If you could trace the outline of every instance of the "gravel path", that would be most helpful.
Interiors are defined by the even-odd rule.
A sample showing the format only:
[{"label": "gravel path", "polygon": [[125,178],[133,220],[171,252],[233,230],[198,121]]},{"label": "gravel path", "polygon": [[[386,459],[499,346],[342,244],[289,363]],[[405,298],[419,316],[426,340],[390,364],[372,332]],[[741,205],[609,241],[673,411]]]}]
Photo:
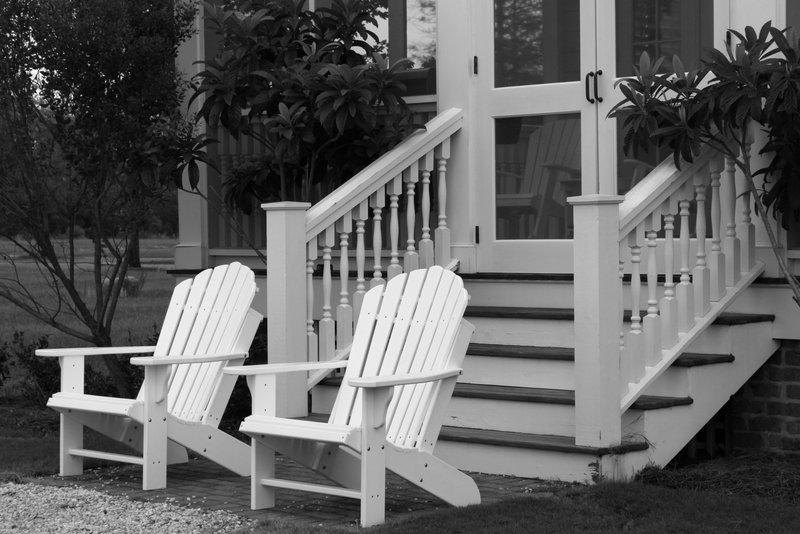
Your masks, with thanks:
[{"label": "gravel path", "polygon": [[184,507],[170,502],[162,503],[140,502],[74,486],[69,487],[6,483],[0,485],[0,533],[208,533],[221,534],[252,526],[256,523],[224,511],[208,511]]}]

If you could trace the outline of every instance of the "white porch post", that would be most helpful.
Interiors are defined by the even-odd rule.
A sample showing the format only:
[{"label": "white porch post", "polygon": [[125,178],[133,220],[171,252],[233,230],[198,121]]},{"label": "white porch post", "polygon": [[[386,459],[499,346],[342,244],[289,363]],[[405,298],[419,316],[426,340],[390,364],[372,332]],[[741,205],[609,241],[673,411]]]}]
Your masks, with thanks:
[{"label": "white porch post", "polygon": [[623,196],[591,194],[567,199],[574,209],[574,297],[575,321],[575,440],[577,445],[596,446],[612,446],[621,442],[620,388],[620,355],[619,334],[622,328],[619,311],[622,297],[619,282],[619,204],[623,201]]},{"label": "white porch post", "polygon": [[[465,110],[462,128],[451,140],[450,155],[447,161],[447,227],[450,233],[450,257],[460,261],[459,272],[475,272],[477,268],[477,258],[475,228],[476,212],[476,200],[474,193],[478,177],[476,173],[476,159],[483,157],[491,147],[477,147],[475,137],[472,133],[477,113],[476,100],[476,89],[477,79],[475,59],[478,53],[475,47],[475,11],[483,8],[484,0],[438,0],[436,5],[438,30],[437,47],[437,111],[441,112],[450,108],[459,108]],[[484,55],[482,68],[487,69],[492,57]],[[435,228],[437,219],[433,218]]]},{"label": "white porch post", "polygon": [[[261,205],[266,214],[267,245],[266,249],[267,265],[267,328],[268,332],[267,351],[268,363],[306,362],[306,257],[306,233],[305,214],[311,203],[299,202],[279,202]],[[276,388],[276,415],[284,417],[298,417],[307,415],[307,400],[306,377],[301,373],[292,373],[291,376],[278,376]]]}]

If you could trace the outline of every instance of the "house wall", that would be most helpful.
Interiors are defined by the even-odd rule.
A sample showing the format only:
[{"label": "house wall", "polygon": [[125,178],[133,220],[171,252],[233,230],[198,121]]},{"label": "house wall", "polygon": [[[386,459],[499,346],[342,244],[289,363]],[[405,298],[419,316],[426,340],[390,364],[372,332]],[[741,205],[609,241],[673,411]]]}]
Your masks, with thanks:
[{"label": "house wall", "polygon": [[731,440],[731,448],[735,451],[764,451],[800,455],[800,340],[783,340],[781,347],[749,381],[732,397],[728,407],[728,421]]}]

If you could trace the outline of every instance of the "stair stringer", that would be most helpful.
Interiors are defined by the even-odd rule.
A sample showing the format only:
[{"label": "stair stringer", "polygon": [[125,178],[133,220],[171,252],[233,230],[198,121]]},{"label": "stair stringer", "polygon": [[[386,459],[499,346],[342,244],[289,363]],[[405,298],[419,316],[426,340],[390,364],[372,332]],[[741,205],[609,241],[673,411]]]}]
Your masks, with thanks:
[{"label": "stair stringer", "polygon": [[[726,403],[729,399],[779,348],[779,343],[773,338],[771,322],[760,322],[740,325],[718,326],[708,330],[696,343],[701,347],[715,346],[715,352],[733,354],[735,361],[726,364],[699,366],[688,369],[689,395],[693,400],[692,405],[642,412],[639,429],[623,428],[623,435],[634,438],[638,430],[650,446],[643,458],[635,462],[632,457],[626,462],[631,475],[649,464],[663,466],[673,459],[678,453]],[[720,344],[720,337],[726,340]]]}]

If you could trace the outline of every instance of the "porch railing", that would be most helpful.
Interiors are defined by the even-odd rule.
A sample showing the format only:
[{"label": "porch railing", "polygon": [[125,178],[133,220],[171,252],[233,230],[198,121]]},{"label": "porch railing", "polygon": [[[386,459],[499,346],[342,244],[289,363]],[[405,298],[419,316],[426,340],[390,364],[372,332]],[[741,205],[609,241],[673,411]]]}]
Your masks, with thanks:
[{"label": "porch railing", "polygon": [[679,171],[669,159],[659,166],[623,197],[598,195],[573,197],[575,230],[576,443],[608,447],[621,441],[621,416],[654,381],[717,318],[739,292],[746,288],[765,268],[754,257],[754,232],[750,192],[737,175],[732,161],[725,161],[720,154],[709,151]]},{"label": "porch railing", "polygon": [[[307,203],[285,202],[262,205],[266,215],[268,351],[271,362],[324,361],[344,357],[347,352],[363,297],[368,288],[380,284],[402,272],[435,264],[453,266],[447,217],[448,162],[452,137],[462,128],[463,116],[461,109],[449,109],[430,120],[424,129],[411,136],[312,207]],[[306,410],[306,391],[321,375],[296,378],[277,387],[285,389],[276,397],[288,403],[275,409],[287,415],[303,415]],[[321,287],[313,281],[319,264],[322,272]],[[321,302],[321,316],[315,317],[315,303]],[[384,226],[388,226],[388,242],[384,248]],[[434,196],[436,211],[432,212]],[[353,268],[355,280],[350,281]]]}]

